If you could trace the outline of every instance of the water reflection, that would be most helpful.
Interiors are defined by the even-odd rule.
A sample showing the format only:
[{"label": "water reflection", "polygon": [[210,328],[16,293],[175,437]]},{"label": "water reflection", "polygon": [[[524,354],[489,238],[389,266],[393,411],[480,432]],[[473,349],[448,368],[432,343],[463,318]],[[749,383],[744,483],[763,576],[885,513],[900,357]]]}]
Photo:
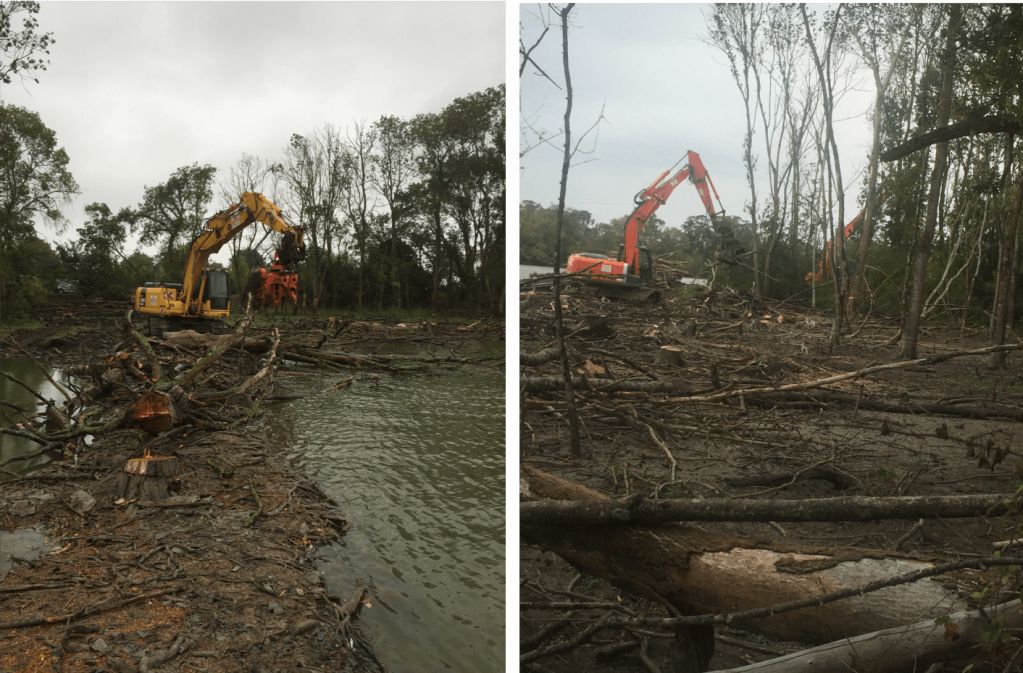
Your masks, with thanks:
[{"label": "water reflection", "polygon": [[336,376],[293,376],[285,379],[290,388],[306,394],[305,398],[276,406],[268,417],[268,440],[285,448],[287,457],[341,504],[354,529],[341,542],[325,551],[322,566],[330,590],[347,597],[359,579],[374,587],[374,608],[363,617],[378,656],[389,670],[479,673],[504,670],[504,422],[503,377],[499,371],[468,368],[459,372],[431,376],[363,378],[348,390],[331,390]]},{"label": "water reflection", "polygon": [[[0,376],[0,427],[9,428],[43,410],[43,405],[29,390],[4,376]],[[40,446],[32,440],[0,434],[0,481],[11,477],[9,473],[24,474],[49,461],[49,457],[43,455],[24,460],[9,461],[16,457],[36,452]],[[0,357],[0,371],[7,373],[25,384],[44,398],[62,403],[64,398],[35,363],[24,357]],[[51,374],[59,381],[66,380],[61,371],[57,370]]]}]

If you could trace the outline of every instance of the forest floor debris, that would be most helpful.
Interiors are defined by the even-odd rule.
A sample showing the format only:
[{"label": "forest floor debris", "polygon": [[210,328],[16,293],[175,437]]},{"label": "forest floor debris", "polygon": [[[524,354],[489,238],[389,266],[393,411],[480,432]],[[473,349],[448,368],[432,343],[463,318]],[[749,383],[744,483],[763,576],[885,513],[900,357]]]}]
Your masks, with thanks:
[{"label": "forest floor debris", "polygon": [[[598,299],[583,285],[572,282],[563,297],[568,348],[580,415],[583,455],[570,455],[563,387],[556,358],[551,292],[523,281],[521,454],[524,467],[523,503],[533,499],[527,470],[537,470],[627,503],[677,499],[727,498],[800,500],[844,496],[937,496],[1015,493],[1023,475],[1019,446],[1023,408],[1023,385],[1016,367],[992,371],[986,357],[969,356],[877,369],[892,360],[890,341],[899,324],[883,317],[860,318],[837,352],[827,352],[830,323],[827,313],[779,302],[763,302],[726,288],[683,286],[671,277],[660,279],[662,303],[642,306]],[[663,604],[574,567],[542,545],[524,542],[521,548],[522,652],[523,670],[568,671],[592,667],[621,672],[662,670],[677,658],[675,633],[669,628],[623,624],[633,617],[670,617]],[[709,523],[689,524],[707,535],[785,546],[901,556],[937,562],[990,557],[999,546],[1018,538],[1018,515],[909,520]],[[729,668],[807,648],[807,644],[782,642],[727,627],[718,629],[711,669]],[[948,329],[934,319],[922,331],[921,356],[944,356],[987,346],[980,330]],[[967,571],[943,576],[949,592],[965,600],[1000,580],[1000,573]],[[634,573],[642,579],[646,551],[635,547]],[[622,529],[603,527],[600,536],[620,536]]]},{"label": "forest floor debris", "polygon": [[[271,671],[384,670],[358,626],[359,608],[372,599],[364,588],[355,596],[328,596],[316,564],[317,549],[339,538],[349,525],[337,505],[313,482],[281,463],[278,447],[265,445],[259,431],[264,401],[289,398],[286,387],[277,387],[290,373],[325,368],[351,383],[379,372],[414,372],[466,361],[455,355],[459,343],[480,338],[493,323],[409,325],[305,317],[243,330],[211,342],[184,343],[173,336],[144,339],[126,323],[124,305],[117,302],[73,302],[55,307],[43,327],[4,335],[0,355],[32,358],[72,374],[67,399],[52,404],[56,426],[28,415],[8,433],[32,440],[53,459],[41,469],[18,473],[16,460],[0,466],[0,530],[46,537],[46,548],[0,560],[0,671]],[[147,429],[129,410],[144,395],[168,398],[168,420]],[[376,353],[381,344],[407,341],[419,345],[412,354]],[[158,489],[125,489],[126,479],[163,480]],[[170,457],[175,469],[149,470],[144,461]],[[423,355],[422,344],[437,344],[437,355]]]}]

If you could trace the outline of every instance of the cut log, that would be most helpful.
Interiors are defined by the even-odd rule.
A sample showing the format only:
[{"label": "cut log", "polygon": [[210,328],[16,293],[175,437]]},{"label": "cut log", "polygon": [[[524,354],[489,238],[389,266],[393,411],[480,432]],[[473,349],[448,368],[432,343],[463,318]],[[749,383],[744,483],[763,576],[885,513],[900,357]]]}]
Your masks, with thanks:
[{"label": "cut log", "polygon": [[922,671],[930,664],[969,657],[984,640],[984,634],[1000,630],[1018,630],[1023,627],[1023,607],[1018,599],[987,609],[983,614],[978,611],[962,611],[951,614],[940,623],[929,619],[906,626],[895,627],[829,643],[810,649],[742,667],[719,671],[715,673],[848,673],[852,671],[869,671],[873,673],[899,673],[903,671]]},{"label": "cut log", "polygon": [[134,424],[151,434],[155,435],[171,428],[176,418],[176,412],[170,395],[154,391],[145,391],[128,408],[124,420],[128,424]]},{"label": "cut log", "polygon": [[[207,349],[214,348],[225,342],[234,339],[234,334],[222,334],[200,333],[194,330],[182,330],[174,332],[169,332],[164,335],[163,341],[182,348],[197,349]],[[266,337],[246,337],[240,341],[239,346],[247,351],[259,353],[264,352],[270,348],[270,339]]]},{"label": "cut log", "polygon": [[[730,613],[829,593],[931,566],[928,560],[902,558],[879,551],[771,545],[771,549],[739,537],[718,534],[678,524],[658,525],[551,526],[522,522],[522,539],[554,552],[589,575],[601,577],[619,587],[662,604],[668,603],[683,614]],[[811,643],[820,643],[856,635],[879,628],[895,627],[964,608],[965,604],[936,580],[926,579],[839,601],[752,620],[738,620],[734,625],[772,637]],[[523,472],[530,493],[538,497],[611,502],[606,495],[525,466]]]}]

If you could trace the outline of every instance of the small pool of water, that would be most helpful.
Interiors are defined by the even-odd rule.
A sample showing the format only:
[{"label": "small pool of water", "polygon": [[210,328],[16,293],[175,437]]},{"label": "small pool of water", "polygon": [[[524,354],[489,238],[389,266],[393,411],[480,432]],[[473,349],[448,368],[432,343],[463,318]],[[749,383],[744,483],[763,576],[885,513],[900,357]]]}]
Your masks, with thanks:
[{"label": "small pool of water", "polygon": [[7,532],[0,529],[0,582],[4,579],[13,566],[15,561],[31,561],[37,559],[53,548],[42,531],[34,529],[23,529]]},{"label": "small pool of water", "polygon": [[[0,427],[9,428],[43,410],[44,406],[29,390],[4,376],[0,376]],[[17,461],[18,457],[34,453],[39,449],[39,445],[32,440],[0,434],[0,481],[11,478],[11,473],[18,475],[26,474],[50,461],[49,456],[43,455]],[[45,375],[33,361],[26,357],[0,357],[0,371],[9,374],[46,399],[62,404],[64,399],[59,390],[49,382]],[[60,383],[70,380],[62,370],[53,370],[50,375]]]}]

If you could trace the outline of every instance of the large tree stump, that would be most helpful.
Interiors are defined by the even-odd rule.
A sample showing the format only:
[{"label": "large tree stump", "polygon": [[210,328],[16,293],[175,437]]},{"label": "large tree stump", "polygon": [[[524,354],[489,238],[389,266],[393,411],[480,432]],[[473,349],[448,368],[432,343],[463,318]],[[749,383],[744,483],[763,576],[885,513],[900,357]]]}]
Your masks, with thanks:
[{"label": "large tree stump", "polygon": [[117,499],[136,500],[143,502],[158,502],[169,498],[170,483],[183,471],[177,457],[170,456],[152,455],[147,453],[144,457],[128,459],[119,474],[115,495]]}]

